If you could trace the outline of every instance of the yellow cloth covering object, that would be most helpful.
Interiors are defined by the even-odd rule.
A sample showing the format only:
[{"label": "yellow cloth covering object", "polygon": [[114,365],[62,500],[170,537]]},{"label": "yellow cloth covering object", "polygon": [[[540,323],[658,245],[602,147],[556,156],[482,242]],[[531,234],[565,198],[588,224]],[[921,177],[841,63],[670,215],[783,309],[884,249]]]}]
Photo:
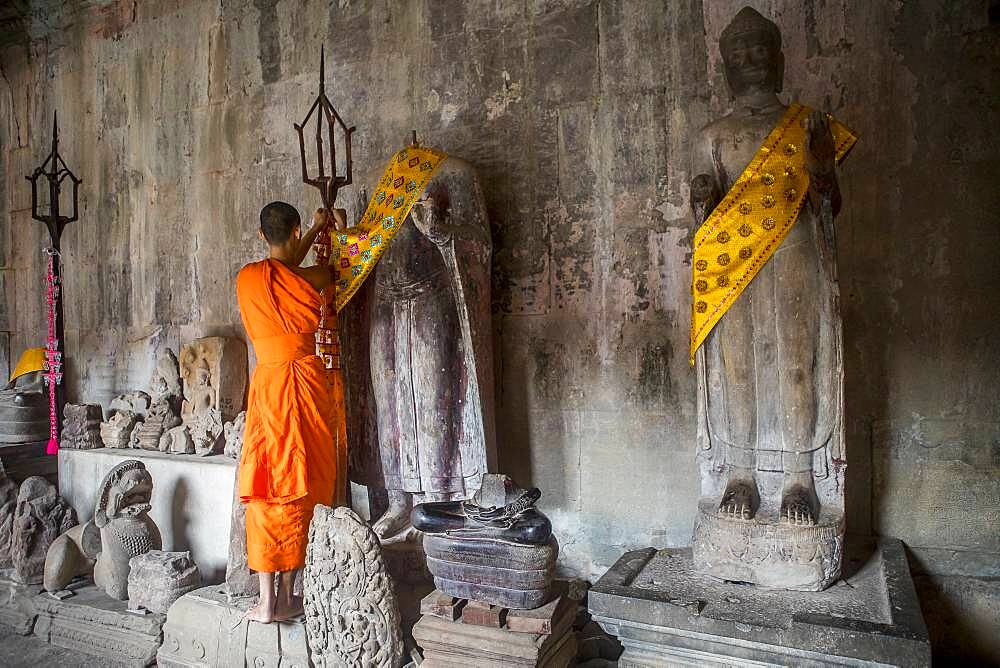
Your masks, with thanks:
[{"label": "yellow cloth covering object", "polygon": [[[794,102],[766,139],[730,190],[697,231],[695,235],[692,280],[692,313],[689,363],[694,364],[695,354],[714,327],[780,245],[796,221],[809,189],[809,176],[805,166],[806,136],[805,122],[812,110]],[[836,161],[840,162],[857,140],[856,134],[830,117],[830,126],[836,148]]]},{"label": "yellow cloth covering object", "polygon": [[443,152],[425,147],[411,146],[401,150],[391,158],[359,225],[333,234],[330,263],[335,263],[338,271],[336,306],[338,313],[357,291],[375,266],[381,255],[403,223],[426,184],[448,156]]},{"label": "yellow cloth covering object", "polygon": [[25,374],[44,370],[46,367],[45,352],[45,348],[41,347],[26,349],[22,354],[17,364],[10,377],[10,382]]}]

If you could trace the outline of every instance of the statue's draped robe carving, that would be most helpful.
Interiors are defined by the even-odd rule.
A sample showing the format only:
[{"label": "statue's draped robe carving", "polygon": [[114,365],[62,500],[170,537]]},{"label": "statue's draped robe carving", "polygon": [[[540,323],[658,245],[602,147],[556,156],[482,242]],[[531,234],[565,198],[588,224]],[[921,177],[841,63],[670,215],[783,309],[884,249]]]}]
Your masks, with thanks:
[{"label": "statue's draped robe carving", "polygon": [[491,241],[481,190],[470,165],[451,157],[439,169],[427,187],[442,188],[449,202],[449,213],[442,223],[442,238],[428,239],[408,216],[371,276],[343,310],[344,358],[348,389],[348,430],[351,435],[352,477],[378,492],[388,490],[418,495],[416,501],[439,501],[466,498],[476,490],[495,457],[493,425],[493,379],[489,289],[490,283]]},{"label": "statue's draped robe carving", "polygon": [[236,284],[242,318],[258,358],[250,388],[238,482],[240,498],[247,503],[246,523],[249,566],[256,571],[273,572],[290,570],[304,566],[308,527],[315,504],[343,503],[346,495],[346,437],[343,431],[343,396],[338,374],[329,374],[315,351],[314,335],[318,324],[320,296],[305,280],[277,260],[267,259],[242,268]]}]

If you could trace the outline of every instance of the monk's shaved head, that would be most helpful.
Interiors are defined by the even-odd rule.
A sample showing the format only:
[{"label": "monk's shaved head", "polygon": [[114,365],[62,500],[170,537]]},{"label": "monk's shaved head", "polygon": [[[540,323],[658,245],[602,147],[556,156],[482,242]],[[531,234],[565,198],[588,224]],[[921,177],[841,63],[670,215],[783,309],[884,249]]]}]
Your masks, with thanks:
[{"label": "monk's shaved head", "polygon": [[269,244],[276,246],[286,243],[292,235],[295,229],[300,226],[301,220],[298,211],[292,206],[284,202],[277,201],[268,204],[260,212],[260,229]]}]

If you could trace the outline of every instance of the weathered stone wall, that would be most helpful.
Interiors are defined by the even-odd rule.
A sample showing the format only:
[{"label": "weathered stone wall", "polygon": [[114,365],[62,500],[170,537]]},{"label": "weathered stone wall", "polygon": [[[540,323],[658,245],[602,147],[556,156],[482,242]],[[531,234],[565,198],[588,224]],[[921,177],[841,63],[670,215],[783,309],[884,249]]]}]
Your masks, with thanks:
[{"label": "weathered stone wall", "polygon": [[[544,506],[556,522],[565,569],[598,575],[624,550],[638,545],[685,545],[689,540],[698,485],[694,459],[694,385],[687,363],[690,219],[687,209],[688,137],[729,103],[716,44],[723,26],[744,1],[532,0],[531,2],[152,0],[66,3],[67,9],[43,8],[32,19],[30,46],[7,48],[0,79],[0,260],[5,298],[0,339],[9,331],[11,353],[42,343],[42,225],[31,221],[24,177],[47,151],[51,112],[58,105],[64,134],[64,156],[85,180],[82,218],[65,235],[69,387],[74,399],[105,402],[116,392],[146,383],[156,348],[208,334],[240,333],[232,278],[243,263],[260,256],[255,217],[262,204],[278,197],[310,209],[319,203],[300,183],[293,121],[301,120],[315,92],[319,45],[326,44],[328,89],[343,117],[357,125],[356,164],[360,173],[375,168],[406,141],[412,127],[423,141],[470,160],[480,170],[493,225],[501,467],[524,483],[540,485]],[[846,204],[838,222],[849,419],[849,527],[902,538],[915,551],[935,594],[957,589],[936,585],[940,578],[997,575],[1000,534],[1000,351],[996,322],[998,28],[988,15],[990,3],[974,0],[883,3],[850,0],[754,0],[783,27],[787,97],[831,110],[862,138],[841,173]],[[993,592],[994,599],[951,596],[962,611],[996,600],[996,584],[961,591]]]}]

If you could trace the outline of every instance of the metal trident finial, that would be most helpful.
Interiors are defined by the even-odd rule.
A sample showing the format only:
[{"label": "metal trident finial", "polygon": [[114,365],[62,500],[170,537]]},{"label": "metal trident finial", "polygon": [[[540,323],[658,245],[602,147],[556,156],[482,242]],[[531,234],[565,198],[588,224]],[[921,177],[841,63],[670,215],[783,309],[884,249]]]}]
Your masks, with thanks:
[{"label": "metal trident finial", "polygon": [[[57,112],[53,112],[53,124],[52,150],[44,162],[25,178],[31,182],[32,192],[32,218],[46,224],[54,248],[59,251],[61,234],[66,225],[78,219],[78,197],[79,185],[83,182],[68,167],[58,152],[58,133]],[[73,186],[73,215],[68,217],[60,215],[60,195],[62,181],[67,178],[71,179]],[[43,175],[49,183],[49,213],[45,216],[38,211],[37,181]]]},{"label": "metal trident finial", "polygon": [[[324,207],[329,211],[335,202],[338,190],[342,187],[351,184],[353,171],[351,147],[351,136],[356,127],[348,127],[330,101],[325,92],[325,49],[321,47],[320,77],[318,95],[301,124],[293,124],[299,138],[303,182],[316,187],[320,192]],[[317,177],[310,178],[304,136],[304,129],[318,108],[315,139],[316,145]],[[339,174],[337,164],[337,149],[336,130],[339,125],[343,138],[345,161],[345,174]],[[327,154],[323,136],[324,119],[328,134],[330,175],[326,174],[326,160]]]}]

